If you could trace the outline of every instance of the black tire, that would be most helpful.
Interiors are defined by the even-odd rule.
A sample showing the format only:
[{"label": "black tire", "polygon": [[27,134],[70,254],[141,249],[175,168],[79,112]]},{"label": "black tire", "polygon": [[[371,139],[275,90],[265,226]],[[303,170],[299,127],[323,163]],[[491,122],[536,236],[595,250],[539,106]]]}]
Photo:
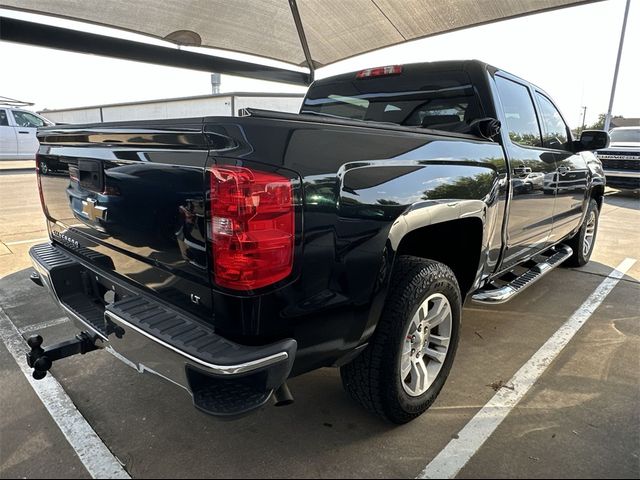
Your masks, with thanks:
[{"label": "black tire", "polygon": [[[459,335],[461,314],[461,292],[454,274],[450,268],[439,262],[408,256],[402,256],[397,259],[391,279],[390,290],[377,329],[363,353],[340,370],[344,388],[353,399],[369,411],[397,424],[404,424],[418,417],[431,406],[442,388],[450,371],[457,347]],[[435,292],[444,295],[449,303],[452,315],[451,335],[448,351],[440,371],[428,389],[421,396],[409,396],[403,387],[400,369],[402,349],[406,328],[422,302]]]},{"label": "black tire", "polygon": [[[573,249],[573,255],[564,262],[563,266],[572,267],[581,267],[585,265],[589,262],[596,241],[599,221],[599,209],[596,200],[592,198],[589,202],[585,218],[581,227],[575,235],[565,243]],[[590,221],[593,217],[595,223],[593,236],[588,249],[585,251],[586,234],[589,227]]]},{"label": "black tire", "polygon": [[46,162],[47,161],[41,161],[39,165],[39,170],[42,175],[47,175],[50,171]]}]

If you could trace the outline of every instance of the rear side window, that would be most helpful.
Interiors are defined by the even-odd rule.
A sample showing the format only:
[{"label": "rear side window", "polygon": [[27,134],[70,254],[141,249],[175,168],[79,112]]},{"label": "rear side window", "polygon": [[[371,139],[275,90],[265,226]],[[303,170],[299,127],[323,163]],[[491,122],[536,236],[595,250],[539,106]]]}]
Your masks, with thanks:
[{"label": "rear side window", "polygon": [[16,124],[21,127],[35,128],[44,126],[46,125],[45,121],[35,115],[27,112],[19,111],[14,110],[13,113]]},{"label": "rear side window", "polygon": [[496,76],[495,79],[502,106],[504,111],[507,131],[512,142],[525,146],[540,147],[542,144],[540,131],[532,99],[528,88],[525,86],[502,77]]},{"label": "rear side window", "polygon": [[8,117],[6,111],[7,110],[0,109],[0,126],[7,126],[9,125],[8,121]]},{"label": "rear side window", "polygon": [[412,71],[409,66],[398,75],[359,79],[354,76],[348,79],[342,78],[330,83],[318,83],[310,88],[300,112],[359,120],[381,122],[409,126],[430,128],[458,132],[465,132],[470,122],[484,116],[477,94],[467,74],[462,71]]},{"label": "rear side window", "polygon": [[541,119],[543,134],[543,147],[554,149],[569,150],[567,127],[565,123],[557,109],[549,99],[536,91],[536,97],[540,107]]}]

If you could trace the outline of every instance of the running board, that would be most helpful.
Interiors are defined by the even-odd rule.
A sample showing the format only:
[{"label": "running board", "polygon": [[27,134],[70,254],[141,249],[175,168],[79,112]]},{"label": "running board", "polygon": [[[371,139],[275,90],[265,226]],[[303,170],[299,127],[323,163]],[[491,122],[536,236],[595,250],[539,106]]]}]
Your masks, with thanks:
[{"label": "running board", "polygon": [[569,246],[561,245],[544,261],[537,264],[518,277],[512,280],[506,285],[498,287],[492,284],[479,290],[472,295],[472,302],[482,304],[500,304],[508,301],[528,287],[532,285],[566,260],[573,254],[573,250]]}]

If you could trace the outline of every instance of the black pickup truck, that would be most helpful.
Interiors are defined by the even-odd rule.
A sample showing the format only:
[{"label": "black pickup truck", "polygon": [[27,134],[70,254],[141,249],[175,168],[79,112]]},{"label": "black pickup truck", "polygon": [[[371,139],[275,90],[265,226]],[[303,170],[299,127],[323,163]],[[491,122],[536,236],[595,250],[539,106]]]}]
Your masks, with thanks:
[{"label": "black pickup truck", "polygon": [[424,413],[440,391],[452,366],[461,327],[461,308],[466,300],[488,304],[505,302],[562,263],[579,267],[588,261],[594,246],[605,181],[600,161],[590,151],[608,146],[607,133],[588,130],[576,141],[550,97],[538,87],[479,61],[454,61],[374,68],[316,81],[307,92],[299,115],[251,110],[244,116],[57,126],[40,129],[38,162],[58,162],[62,170],[36,176],[51,241],[31,248],[34,282],[46,286],[81,331],[74,339],[44,348],[41,336],[30,337],[28,361],[36,378],[43,378],[55,360],[104,347],[141,372],[152,372],[189,391],[197,408],[212,415],[230,417],[256,410],[273,398],[278,405],[292,402],[286,379],[323,367],[339,367],[345,389],[359,404],[394,423],[405,423]]}]

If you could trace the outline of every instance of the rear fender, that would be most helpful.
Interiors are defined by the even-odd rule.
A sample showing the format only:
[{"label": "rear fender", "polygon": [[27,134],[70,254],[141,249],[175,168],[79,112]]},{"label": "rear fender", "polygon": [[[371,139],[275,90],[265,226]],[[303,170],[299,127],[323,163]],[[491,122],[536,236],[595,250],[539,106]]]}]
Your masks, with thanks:
[{"label": "rear fender", "polygon": [[445,160],[424,161],[377,161],[346,164],[340,171],[341,193],[339,202],[340,218],[356,218],[362,222],[381,222],[388,221],[387,242],[385,246],[395,252],[403,237],[414,230],[435,224],[463,218],[478,217],[485,223],[489,220],[499,197],[500,185],[500,176],[495,166],[489,163]]},{"label": "rear fender", "polygon": [[[484,265],[489,243],[493,235],[500,194],[500,175],[494,165],[480,162],[450,161],[391,161],[363,162],[345,165],[341,172],[342,185],[339,206],[341,221],[357,220],[357,224],[362,233],[379,231],[379,250],[370,253],[377,256],[379,268],[377,275],[371,275],[377,280],[371,296],[371,307],[361,341],[365,342],[374,332],[382,312],[398,247],[405,236],[419,229],[460,219],[477,218],[483,223],[483,234],[480,261],[480,265]],[[482,272],[478,271],[476,278],[480,278]],[[379,228],[384,223],[387,227]]]}]

